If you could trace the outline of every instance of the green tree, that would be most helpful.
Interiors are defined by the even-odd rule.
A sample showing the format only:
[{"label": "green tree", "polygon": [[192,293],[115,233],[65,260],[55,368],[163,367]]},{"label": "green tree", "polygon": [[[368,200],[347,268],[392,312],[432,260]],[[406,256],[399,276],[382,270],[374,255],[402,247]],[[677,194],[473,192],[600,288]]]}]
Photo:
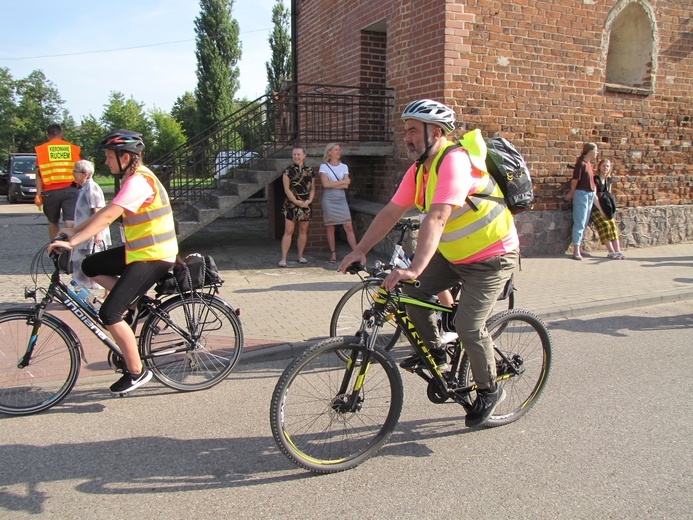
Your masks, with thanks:
[{"label": "green tree", "polygon": [[81,147],[81,158],[91,160],[95,165],[95,173],[98,175],[109,175],[110,171],[104,164],[104,153],[98,150],[98,145],[101,139],[107,132],[103,125],[91,114],[83,118],[79,126],[76,130],[74,143]]},{"label": "green tree", "polygon": [[140,132],[146,145],[151,142],[152,134],[152,124],[143,109],[144,104],[136,101],[131,97],[127,100],[121,92],[113,91],[110,94],[108,103],[104,107],[104,111],[101,117],[101,123],[106,132],[108,132],[118,129],[126,129]]},{"label": "green tree", "polygon": [[195,19],[197,70],[197,87],[195,92],[197,103],[200,129],[205,129],[222,120],[233,112],[233,99],[239,87],[239,70],[237,63],[241,57],[241,44],[239,40],[239,24],[232,16],[233,0],[200,0],[200,16]]},{"label": "green tree", "polygon": [[171,110],[171,114],[179,123],[187,139],[191,139],[198,133],[197,124],[198,119],[197,110],[197,102],[194,93],[188,91],[177,99]]},{"label": "green tree", "polygon": [[154,108],[150,112],[150,116],[153,123],[153,141],[148,153],[149,162],[156,162],[156,159],[175,149],[184,143],[186,139],[181,124],[170,114],[162,110]]},{"label": "green tree", "polygon": [[290,10],[284,5],[283,0],[277,0],[272,10],[272,15],[273,29],[269,37],[270,48],[272,53],[271,60],[266,63],[268,85],[267,90],[267,94],[271,94],[275,92],[279,92],[283,81],[291,79],[292,72],[291,67],[292,58],[291,51],[290,22]]},{"label": "green tree", "polygon": [[17,119],[15,138],[16,150],[20,152],[31,152],[35,146],[45,141],[45,131],[48,125],[54,123],[62,124],[65,128],[65,138],[69,140],[71,136],[70,134],[75,125],[68,112],[61,107],[64,103],[53,83],[49,81],[41,70],[35,70],[25,78],[16,82],[16,93],[19,100],[16,113]]},{"label": "green tree", "polygon": [[7,68],[0,68],[0,121],[3,121],[0,125],[0,164],[4,165],[10,153],[15,152],[15,134],[17,125],[16,88],[16,84],[12,76]]}]

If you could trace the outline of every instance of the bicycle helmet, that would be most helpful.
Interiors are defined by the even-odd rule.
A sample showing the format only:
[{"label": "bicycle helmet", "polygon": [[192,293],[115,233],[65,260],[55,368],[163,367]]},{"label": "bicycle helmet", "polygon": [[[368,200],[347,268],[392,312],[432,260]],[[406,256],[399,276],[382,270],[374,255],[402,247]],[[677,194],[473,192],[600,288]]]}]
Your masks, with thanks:
[{"label": "bicycle helmet", "polygon": [[412,119],[420,121],[424,123],[431,123],[440,126],[443,130],[444,134],[446,135],[453,131],[456,118],[453,110],[446,106],[438,102],[428,99],[423,99],[409,103],[402,114],[402,120]]},{"label": "bicycle helmet", "polygon": [[145,146],[142,138],[142,134],[137,132],[121,129],[110,133],[101,140],[99,144],[99,150],[105,150],[124,151],[132,153],[139,154],[144,150]]}]

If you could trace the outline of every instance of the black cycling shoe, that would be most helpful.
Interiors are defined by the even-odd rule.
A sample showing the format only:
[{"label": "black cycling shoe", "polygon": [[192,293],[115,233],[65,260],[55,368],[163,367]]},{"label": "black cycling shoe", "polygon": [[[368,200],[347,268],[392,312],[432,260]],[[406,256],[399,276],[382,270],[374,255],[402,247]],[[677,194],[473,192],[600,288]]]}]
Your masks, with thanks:
[{"label": "black cycling shoe", "polygon": [[484,424],[490,418],[498,404],[505,398],[505,393],[501,386],[496,383],[495,388],[482,390],[477,390],[477,397],[473,404],[471,409],[467,414],[465,418],[465,423],[467,427],[471,427]]},{"label": "black cycling shoe", "polygon": [[[450,366],[447,361],[447,352],[443,349],[431,349],[430,351],[431,355],[438,365],[438,369],[442,372],[449,370]],[[417,353],[404,359],[399,366],[403,369],[410,371],[414,371],[418,368],[425,366],[423,361]]]}]

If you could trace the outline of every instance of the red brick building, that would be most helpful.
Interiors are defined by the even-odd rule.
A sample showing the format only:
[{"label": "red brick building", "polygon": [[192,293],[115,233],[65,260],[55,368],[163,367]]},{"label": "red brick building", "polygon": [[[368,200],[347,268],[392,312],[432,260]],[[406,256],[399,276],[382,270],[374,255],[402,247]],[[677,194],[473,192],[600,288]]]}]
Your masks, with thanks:
[{"label": "red brick building", "polygon": [[524,252],[534,254],[563,252],[570,242],[571,213],[564,199],[572,169],[584,141],[594,141],[615,166],[614,192],[620,205],[617,216],[624,245],[637,246],[693,240],[693,5],[690,0],[437,0],[294,0],[296,36],[297,82],[394,88],[395,103],[393,121],[396,155],[391,158],[344,157],[354,177],[352,196],[378,202],[387,202],[394,183],[408,165],[402,144],[403,124],[398,116],[409,101],[427,96],[455,108],[459,122],[457,135],[478,127],[487,136],[506,136],[523,153],[533,174],[537,199],[535,209],[518,217]]}]

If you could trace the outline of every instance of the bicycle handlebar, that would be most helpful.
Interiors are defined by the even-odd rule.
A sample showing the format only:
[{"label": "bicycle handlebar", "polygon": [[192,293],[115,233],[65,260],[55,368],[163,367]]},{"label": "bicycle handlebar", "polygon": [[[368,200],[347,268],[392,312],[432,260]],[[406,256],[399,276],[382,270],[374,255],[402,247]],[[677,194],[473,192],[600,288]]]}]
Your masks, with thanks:
[{"label": "bicycle handlebar", "polygon": [[400,230],[418,230],[420,227],[420,223],[412,221],[411,217],[406,219],[398,221],[392,229],[399,231]]},{"label": "bicycle handlebar", "polygon": [[[383,265],[378,262],[373,266],[364,266],[358,262],[354,262],[347,267],[346,272],[350,274],[358,274],[362,272],[366,272],[371,276],[376,278],[383,279],[390,273],[382,269]],[[412,285],[415,287],[419,287],[420,283],[418,280],[400,280],[400,284]]]}]

